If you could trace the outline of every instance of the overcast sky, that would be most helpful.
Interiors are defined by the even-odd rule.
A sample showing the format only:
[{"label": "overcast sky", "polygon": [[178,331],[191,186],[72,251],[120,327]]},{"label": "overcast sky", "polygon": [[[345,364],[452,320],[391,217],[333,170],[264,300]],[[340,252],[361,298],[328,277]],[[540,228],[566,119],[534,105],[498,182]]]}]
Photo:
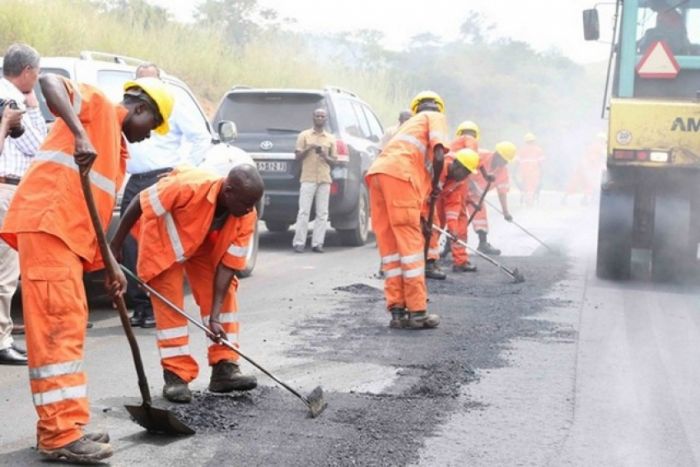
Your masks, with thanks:
[{"label": "overcast sky", "polygon": [[[447,39],[454,39],[469,10],[479,11],[491,22],[495,24],[494,35],[510,37],[530,43],[537,50],[557,48],[574,60],[581,63],[606,60],[609,46],[601,43],[583,41],[581,11],[594,5],[596,0],[430,0],[426,1],[352,0],[258,0],[259,5],[277,10],[281,16],[294,18],[298,21],[294,29],[322,32],[334,32],[357,29],[375,29],[384,32],[386,48],[401,49],[407,45],[411,36],[428,31],[441,35]],[[191,18],[191,13],[198,0],[182,0],[175,2],[168,0],[149,0],[150,2],[167,8],[180,20],[186,21]],[[606,21],[602,21],[601,28],[602,32],[608,28]],[[601,10],[611,9],[602,5]]]}]

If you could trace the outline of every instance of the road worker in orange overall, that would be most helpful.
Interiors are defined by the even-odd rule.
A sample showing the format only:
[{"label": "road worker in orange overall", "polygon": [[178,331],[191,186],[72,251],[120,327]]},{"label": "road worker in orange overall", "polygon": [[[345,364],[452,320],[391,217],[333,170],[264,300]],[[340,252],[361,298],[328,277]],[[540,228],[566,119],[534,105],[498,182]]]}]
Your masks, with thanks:
[{"label": "road worker in orange overall", "polygon": [[439,315],[427,313],[427,291],[424,272],[424,246],[431,233],[430,226],[421,226],[421,210],[424,200],[429,196],[436,198],[439,194],[439,179],[447,150],[447,122],[444,114],[445,106],[440,96],[431,91],[424,91],[415,96],[410,107],[415,115],[403,124],[370,167],[366,179],[369,188],[372,222],[384,271],[385,283],[384,289],[387,308],[391,314],[390,327],[409,329],[435,328],[440,324]]},{"label": "road worker in orange overall", "polygon": [[544,160],[544,153],[541,147],[537,144],[535,135],[532,133],[527,133],[524,138],[525,143],[518,151],[518,175],[523,191],[521,198],[521,203],[531,207],[539,196],[539,192],[541,185],[542,171],[542,167]]},{"label": "road worker in orange overall", "polygon": [[[471,149],[479,153],[480,127],[473,121],[468,120],[460,123],[456,131],[456,138],[450,143],[450,152],[455,153],[462,149]],[[462,234],[457,238],[463,239],[466,243],[468,235],[468,223],[467,206],[470,200],[469,193],[469,184],[465,183],[466,192],[464,193],[463,200],[465,204],[458,220],[458,228],[457,232]],[[463,255],[459,253],[460,260],[456,272],[476,272],[477,267],[471,264],[466,248],[452,245],[452,243],[448,238],[447,243],[451,251],[454,248],[462,248],[464,251]],[[445,255],[448,248],[442,251]],[[462,258],[467,258],[463,262]],[[455,269],[453,264],[453,270]]]},{"label": "road worker in orange overall", "polygon": [[[436,205],[436,212],[439,225],[444,228],[455,237],[466,242],[466,226],[465,197],[467,193],[466,181],[468,176],[477,172],[479,164],[479,156],[477,152],[471,149],[461,149],[454,154],[450,153],[445,156],[445,162],[443,172],[440,179],[441,192]],[[453,258],[453,272],[474,272],[477,268],[469,263],[467,251],[464,246],[452,241],[451,246]],[[433,230],[427,263],[436,263],[439,258],[439,232]],[[424,207],[424,218],[427,211]],[[426,277],[431,278],[427,273],[426,266]]]},{"label": "road worker in orange overall", "polygon": [[605,167],[607,152],[607,134],[602,132],[597,135],[596,139],[589,144],[581,158],[578,162],[567,185],[565,194],[561,202],[565,205],[569,196],[578,192],[582,193],[583,197],[580,203],[585,205],[589,204],[599,189],[601,181],[601,177]]},{"label": "road worker in orange overall", "polygon": [[517,149],[515,145],[510,142],[504,141],[497,144],[493,152],[483,150],[479,151],[480,161],[479,172],[468,180],[469,188],[469,199],[467,203],[467,215],[471,216],[476,211],[473,217],[472,225],[479,238],[478,251],[488,255],[500,255],[501,251],[490,244],[487,238],[489,228],[487,210],[485,205],[479,206],[479,201],[486,189],[496,188],[505,220],[512,221],[512,217],[509,211],[507,197],[509,189],[509,177],[507,166],[515,157]]},{"label": "road worker in orange overall", "polygon": [[[37,426],[38,451],[46,457],[74,462],[96,462],[113,454],[107,433],[84,433],[83,428],[89,421],[86,375],[83,371],[83,350],[88,314],[83,278],[84,271],[101,269],[107,260],[116,266],[116,259],[101,257],[81,187],[79,170],[88,174],[102,225],[108,225],[124,174],[127,154],[126,141],[135,142],[148,138],[152,130],[165,135],[168,131],[168,122],[174,99],[164,84],[156,79],[142,79],[125,83],[124,101],[115,105],[95,87],[76,83],[53,74],[44,74],[39,79],[41,89],[50,110],[58,117],[18,187],[0,232],[0,237],[18,251],[22,281],[22,296],[28,354],[30,384],[34,403],[39,419]],[[123,295],[126,285],[124,275],[120,273],[113,279],[106,278],[106,287],[112,296]]]},{"label": "road worker in orange overall", "polygon": [[[133,199],[121,220],[111,244],[112,252],[120,252],[124,239],[140,218],[136,236],[140,251],[137,264],[138,276],[180,308],[184,306],[184,279],[186,275],[199,308],[202,320],[213,333],[235,343],[238,339],[239,326],[236,316],[237,309],[236,292],[239,283],[234,273],[245,268],[247,254],[257,221],[255,206],[263,194],[263,182],[256,168],[248,163],[232,167],[226,178],[208,170],[185,166],[181,166]],[[198,376],[198,364],[189,351],[188,321],[156,297],[152,296],[157,340],[165,382],[162,396],[173,402],[190,402],[193,396],[187,384]],[[214,342],[208,348],[208,361],[212,369],[209,390],[218,393],[254,389],[257,384],[255,377],[242,375],[238,365],[238,354],[221,344]]]}]

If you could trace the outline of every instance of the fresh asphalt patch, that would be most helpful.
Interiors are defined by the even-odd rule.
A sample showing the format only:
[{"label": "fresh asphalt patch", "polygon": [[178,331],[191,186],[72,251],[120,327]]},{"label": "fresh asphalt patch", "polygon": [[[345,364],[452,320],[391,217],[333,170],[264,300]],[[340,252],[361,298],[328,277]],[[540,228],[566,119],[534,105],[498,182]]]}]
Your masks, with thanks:
[{"label": "fresh asphalt patch", "polygon": [[568,265],[564,256],[538,255],[530,257],[498,258],[510,267],[518,267],[527,276],[527,283],[514,284],[495,268],[477,259],[479,273],[449,273],[446,281],[429,281],[430,296],[429,311],[441,315],[442,323],[437,329],[414,331],[389,329],[381,290],[369,284],[353,283],[338,286],[320,294],[334,308],[324,315],[300,321],[292,332],[301,342],[289,356],[341,363],[369,363],[396,368],[398,375],[392,387],[379,394],[359,392],[325,392],[328,409],[315,419],[308,418],[304,403],[277,386],[260,387],[246,394],[215,395],[205,392],[195,392],[192,404],[168,406],[183,420],[217,447],[208,465],[402,465],[416,461],[422,444],[454,410],[484,410],[481,404],[460,402],[461,387],[477,379],[476,370],[487,370],[509,364],[503,356],[510,340],[518,338],[551,339],[571,339],[576,338],[555,324],[532,316],[546,308],[571,305],[568,301],[551,298],[552,287],[567,276]]}]

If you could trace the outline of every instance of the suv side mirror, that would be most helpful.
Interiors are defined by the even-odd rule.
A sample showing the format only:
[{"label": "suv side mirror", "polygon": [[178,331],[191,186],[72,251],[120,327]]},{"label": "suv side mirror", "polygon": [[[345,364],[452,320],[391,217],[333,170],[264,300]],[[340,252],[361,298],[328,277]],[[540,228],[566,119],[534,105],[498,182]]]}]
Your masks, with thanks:
[{"label": "suv side mirror", "polygon": [[370,134],[369,140],[373,142],[373,143],[377,143],[381,140],[380,139],[377,135],[372,134],[371,136]]},{"label": "suv side mirror", "polygon": [[230,143],[236,140],[237,136],[237,129],[235,123],[227,120],[223,120],[218,123],[217,130],[220,140],[225,143]]},{"label": "suv side mirror", "polygon": [[599,25],[599,20],[598,11],[595,9],[588,9],[583,11],[584,40],[589,41],[598,40],[600,36]]}]

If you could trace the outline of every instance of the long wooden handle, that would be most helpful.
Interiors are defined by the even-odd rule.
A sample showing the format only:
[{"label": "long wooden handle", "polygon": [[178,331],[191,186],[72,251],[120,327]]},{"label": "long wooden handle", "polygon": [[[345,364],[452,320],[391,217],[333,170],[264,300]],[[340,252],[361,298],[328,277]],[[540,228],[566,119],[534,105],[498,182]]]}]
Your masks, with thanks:
[{"label": "long wooden handle", "polygon": [[[92,223],[96,234],[97,240],[107,273],[112,280],[116,277],[117,273],[109,259],[111,254],[95,203],[90,183],[89,172],[83,173],[81,169],[80,179],[82,188]],[[151,405],[151,397],[138,345],[130,324],[126,307],[123,297],[119,296],[114,301],[118,310],[121,322],[129,343],[134,363],[138,377],[138,384],[144,403],[149,406]]]},{"label": "long wooden handle", "polygon": [[490,188],[492,182],[489,180],[480,198],[478,203],[475,207],[474,210],[468,219],[467,224],[468,227],[471,223],[476,214],[482,209],[485,198]]}]

